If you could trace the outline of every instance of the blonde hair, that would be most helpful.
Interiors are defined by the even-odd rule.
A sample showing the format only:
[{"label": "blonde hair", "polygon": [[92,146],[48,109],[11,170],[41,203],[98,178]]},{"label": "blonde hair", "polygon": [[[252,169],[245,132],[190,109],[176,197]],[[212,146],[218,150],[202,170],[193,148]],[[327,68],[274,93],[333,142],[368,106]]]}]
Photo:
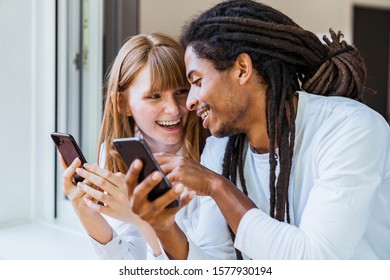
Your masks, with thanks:
[{"label": "blonde hair", "polygon": [[[174,88],[180,86],[188,86],[188,82],[185,75],[184,50],[178,43],[169,37],[158,33],[154,33],[147,35],[142,34],[134,36],[128,39],[122,46],[109,70],[107,88],[105,96],[105,105],[101,130],[98,143],[98,162],[100,155],[100,150],[104,142],[106,149],[105,168],[113,172],[118,172],[127,173],[127,168],[120,156],[113,146],[113,139],[118,138],[130,137],[134,136],[135,130],[135,122],[133,118],[125,115],[125,107],[128,101],[127,96],[125,92],[142,68],[147,64],[151,67],[151,92],[164,90]],[[190,112],[184,129],[183,155],[188,156],[199,162],[200,157],[206,138],[209,134],[201,125],[200,119],[196,116],[194,112]]]}]

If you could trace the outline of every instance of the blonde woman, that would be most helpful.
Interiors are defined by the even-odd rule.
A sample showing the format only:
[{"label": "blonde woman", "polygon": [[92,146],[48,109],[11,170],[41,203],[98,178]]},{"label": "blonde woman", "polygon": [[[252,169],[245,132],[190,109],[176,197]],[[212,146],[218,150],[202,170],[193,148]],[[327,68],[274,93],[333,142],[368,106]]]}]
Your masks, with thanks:
[{"label": "blonde woman", "polygon": [[[91,164],[84,165],[84,169],[80,168],[80,163],[77,158],[64,172],[64,190],[81,222],[91,239],[94,247],[100,258],[109,259],[146,259],[164,256],[155,233],[151,226],[137,216],[131,211],[130,202],[131,197],[124,179],[127,169],[119,154],[113,147],[113,139],[134,136],[142,137],[153,153],[162,152],[186,156],[198,161],[208,133],[202,126],[196,115],[186,109],[186,101],[189,89],[189,85],[186,79],[184,59],[184,51],[177,42],[166,36],[158,34],[132,36],[121,48],[109,72],[104,113],[99,142],[99,166]],[[182,196],[181,206],[171,211],[178,211],[189,203],[194,196],[193,191],[183,195],[184,187],[178,183],[170,192],[177,196]],[[194,240],[202,247],[207,246],[210,233],[197,234],[195,229],[191,229]],[[208,199],[196,198],[193,203],[205,203],[216,209],[216,215],[221,215],[214,203]],[[76,172],[87,180],[82,183],[74,184],[71,177]],[[134,161],[132,168],[142,168],[141,161]],[[184,231],[189,230],[188,225],[182,225]],[[203,224],[208,227],[207,223],[201,221],[196,224]],[[104,202],[105,206],[101,205],[98,201]]]}]

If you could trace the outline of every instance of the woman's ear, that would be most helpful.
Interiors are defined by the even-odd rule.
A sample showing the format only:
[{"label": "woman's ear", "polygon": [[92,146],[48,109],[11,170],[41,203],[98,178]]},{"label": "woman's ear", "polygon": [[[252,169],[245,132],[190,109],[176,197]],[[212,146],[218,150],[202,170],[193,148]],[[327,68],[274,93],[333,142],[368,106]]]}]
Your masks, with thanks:
[{"label": "woman's ear", "polygon": [[253,68],[251,57],[247,54],[245,53],[241,53],[237,58],[235,64],[235,72],[234,72],[239,81],[240,85],[242,85],[246,83],[251,77],[252,76]]},{"label": "woman's ear", "polygon": [[124,94],[124,93],[117,92],[115,93],[116,97],[116,101],[117,109],[119,113],[124,115],[128,117],[128,116],[132,116],[131,109],[129,103],[128,101],[127,103],[127,99]]}]

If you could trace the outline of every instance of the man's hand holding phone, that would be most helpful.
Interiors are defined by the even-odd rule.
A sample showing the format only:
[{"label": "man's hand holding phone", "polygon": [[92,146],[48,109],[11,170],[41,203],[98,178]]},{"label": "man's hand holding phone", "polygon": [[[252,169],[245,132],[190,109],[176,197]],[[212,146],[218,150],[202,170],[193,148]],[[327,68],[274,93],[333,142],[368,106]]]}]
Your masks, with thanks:
[{"label": "man's hand holding phone", "polygon": [[[163,171],[155,160],[153,155],[145,143],[140,139],[136,137],[132,137],[130,138],[124,138],[114,139],[113,143],[116,150],[118,151],[126,165],[130,167],[136,159],[140,160],[142,163],[142,168],[139,172],[137,178],[140,183],[148,176],[155,171],[159,171],[162,177],[156,185],[148,192],[147,196],[150,201],[153,201],[167,192],[173,187],[170,182],[166,177]],[[165,207],[178,207],[180,204],[180,197],[172,201]]]},{"label": "man's hand holding phone", "polygon": [[[170,230],[175,225],[175,216],[178,211],[189,203],[196,194],[193,192],[189,192],[182,196],[185,187],[181,184],[175,184],[166,192],[152,201],[148,198],[150,193],[163,179],[163,173],[160,171],[154,171],[150,174],[140,183],[138,179],[143,169],[143,162],[137,158],[131,165],[126,175],[126,182],[129,189],[129,192],[132,197],[131,204],[132,211],[142,219],[148,222],[157,232]],[[182,203],[177,207],[167,207],[174,201],[180,198]]]}]

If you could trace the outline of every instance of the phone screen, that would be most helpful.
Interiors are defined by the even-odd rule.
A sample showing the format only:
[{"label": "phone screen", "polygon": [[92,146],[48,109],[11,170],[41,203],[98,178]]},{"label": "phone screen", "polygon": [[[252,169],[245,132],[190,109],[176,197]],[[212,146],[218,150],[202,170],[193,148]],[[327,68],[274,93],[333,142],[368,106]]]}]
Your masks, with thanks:
[{"label": "phone screen", "polygon": [[[83,164],[87,162],[80,149],[77,143],[73,137],[72,135],[64,133],[59,133],[55,132],[50,134],[59,152],[63,158],[67,166],[68,166],[73,162],[76,157],[78,157],[82,163]],[[76,174],[75,173],[74,178],[76,182],[81,182],[85,179]]]},{"label": "phone screen", "polygon": [[[153,155],[144,142],[140,139],[136,137],[132,137],[130,138],[124,138],[114,139],[113,142],[115,148],[119,153],[127,166],[128,168],[135,159],[140,159],[143,163],[143,169],[139,176],[138,181],[141,182],[152,172],[158,170],[163,174],[163,178],[159,184],[148,194],[148,199],[152,201],[159,197],[169,190],[172,187],[171,184],[158,164],[155,159]],[[175,207],[179,206],[179,200],[177,199],[166,207]]]}]

